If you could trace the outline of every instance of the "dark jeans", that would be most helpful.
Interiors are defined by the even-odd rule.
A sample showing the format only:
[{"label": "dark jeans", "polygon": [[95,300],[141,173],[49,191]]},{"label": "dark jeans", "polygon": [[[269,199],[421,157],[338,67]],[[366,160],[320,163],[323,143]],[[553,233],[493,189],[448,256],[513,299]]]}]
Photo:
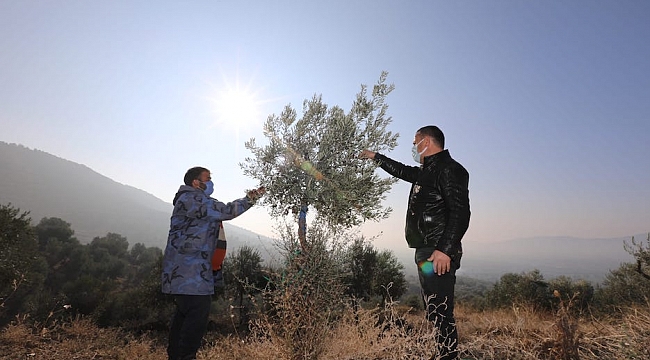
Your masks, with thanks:
[{"label": "dark jeans", "polygon": [[174,295],[174,301],[176,305],[176,309],[172,318],[169,336],[169,341],[167,351],[169,360],[188,360],[196,358],[196,354],[201,344],[203,336],[206,331],[211,303],[211,295]]},{"label": "dark jeans", "polygon": [[431,321],[438,330],[436,345],[439,357],[432,357],[435,359],[450,360],[457,359],[458,355],[457,347],[458,337],[454,316],[454,291],[456,279],[455,273],[457,269],[457,264],[452,261],[450,271],[440,276],[434,273],[432,263],[426,260],[434,253],[435,248],[418,248],[415,252],[415,261],[418,266],[418,273],[424,305],[426,310],[425,316],[427,320]]}]

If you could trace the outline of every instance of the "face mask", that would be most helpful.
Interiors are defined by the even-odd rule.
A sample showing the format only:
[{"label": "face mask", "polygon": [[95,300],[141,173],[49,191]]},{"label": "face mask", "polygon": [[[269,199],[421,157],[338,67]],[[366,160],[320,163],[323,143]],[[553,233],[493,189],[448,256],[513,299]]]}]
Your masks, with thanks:
[{"label": "face mask", "polygon": [[209,196],[213,193],[214,189],[214,185],[212,181],[210,180],[204,183],[206,188],[204,189],[204,193],[208,196]]},{"label": "face mask", "polygon": [[418,145],[425,139],[423,139],[418,142],[418,143],[413,145],[412,150],[412,155],[415,162],[420,163],[420,159],[422,154],[427,150],[427,147],[426,147],[420,152],[419,153],[417,149]]}]

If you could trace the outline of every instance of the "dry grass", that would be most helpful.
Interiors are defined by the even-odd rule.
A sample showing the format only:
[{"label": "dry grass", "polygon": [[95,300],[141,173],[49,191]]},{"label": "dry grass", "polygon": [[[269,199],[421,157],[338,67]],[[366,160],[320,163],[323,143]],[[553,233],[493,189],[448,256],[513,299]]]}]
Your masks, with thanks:
[{"label": "dry grass", "polygon": [[[527,308],[514,307],[510,309],[481,312],[458,305],[456,312],[460,338],[459,350],[463,359],[497,359],[501,360],[538,359],[650,359],[650,306],[624,309],[606,318],[575,318],[562,310],[556,314],[542,314]],[[0,331],[0,359],[47,359],[51,360],[88,359],[166,359],[163,337],[151,335],[135,337],[114,329],[99,329],[86,319],[77,319],[67,324],[28,324],[28,319],[21,318]],[[350,312],[343,317],[329,334],[321,359],[369,360],[374,359],[427,359],[432,355],[434,331],[420,313],[413,313],[404,308],[394,306],[387,309],[363,310],[356,317]],[[240,339],[234,336],[223,337],[211,332],[206,338],[207,343],[199,353],[199,360],[236,359],[292,359],[282,339],[274,338],[271,333]],[[405,318],[409,326],[386,326],[392,319]],[[379,314],[389,320],[377,327]],[[575,346],[575,353],[568,347]]]},{"label": "dry grass", "polygon": [[166,353],[164,347],[154,345],[154,341],[149,338],[136,338],[115,329],[100,329],[87,319],[76,319],[66,324],[49,324],[45,326],[37,324],[28,324],[28,319],[20,318],[0,332],[0,359],[46,359],[50,360],[93,359],[166,359]]},{"label": "dry grass", "polygon": [[[605,319],[585,318],[574,318],[561,309],[557,314],[541,314],[526,308],[513,307],[512,309],[486,312],[478,312],[462,309],[459,318],[460,348],[465,358],[478,359],[611,359],[650,359],[650,306],[645,308],[627,308]],[[575,351],[565,348],[575,344]],[[572,334],[568,327],[575,329]]]}]

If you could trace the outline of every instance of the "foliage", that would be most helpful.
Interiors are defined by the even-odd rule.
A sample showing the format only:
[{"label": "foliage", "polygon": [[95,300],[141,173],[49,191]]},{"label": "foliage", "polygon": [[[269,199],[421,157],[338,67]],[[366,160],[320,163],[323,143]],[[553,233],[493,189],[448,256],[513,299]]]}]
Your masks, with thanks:
[{"label": "foliage", "polygon": [[373,297],[377,296],[381,298],[381,306],[383,306],[388,298],[396,299],[406,293],[408,286],[403,270],[403,266],[391,251],[387,250],[377,251],[370,242],[362,236],[352,238],[345,250],[343,266],[345,270],[342,280],[345,287],[346,294],[352,298],[354,309],[358,309],[359,302],[368,301]]},{"label": "foliage", "polygon": [[61,315],[66,314],[61,309],[70,305],[70,300],[64,289],[83,275],[84,267],[88,260],[88,255],[85,246],[82,246],[76,238],[70,224],[59,218],[44,218],[33,228],[38,237],[39,250],[47,263],[47,275],[31,313],[37,319],[43,319],[49,316],[51,312]]},{"label": "foliage", "polygon": [[128,250],[128,242],[126,238],[118,234],[113,233],[109,233],[104,237],[95,237],[88,247],[89,255],[91,260],[88,264],[88,273],[93,274],[95,278],[104,279],[116,279],[126,277],[126,269],[128,265],[128,260],[127,256]]},{"label": "foliage", "polygon": [[373,292],[382,297],[382,305],[384,305],[389,298],[394,299],[398,299],[407,292],[408,286],[403,270],[405,269],[391,250],[382,250],[377,255],[377,265],[376,269],[373,273]]},{"label": "foliage", "polygon": [[416,310],[423,310],[424,306],[422,296],[419,294],[410,294],[406,296],[401,300],[402,304]]},{"label": "foliage", "polygon": [[484,309],[486,306],[486,293],[493,288],[494,283],[486,280],[480,280],[469,277],[457,275],[456,279],[455,294],[455,303],[459,304],[460,303],[479,309]]},{"label": "foliage", "polygon": [[[27,313],[36,321],[51,321],[69,318],[75,314],[93,316],[99,325],[121,325],[129,327],[137,327],[147,323],[167,320],[167,315],[162,315],[169,306],[160,293],[160,260],[163,252],[157,248],[148,248],[141,244],[135,244],[130,251],[127,239],[119,234],[109,233],[103,237],[96,237],[90,244],[82,245],[75,237],[70,224],[59,218],[44,218],[32,228],[26,212],[22,214],[9,206],[2,206],[0,210],[0,223],[2,231],[0,254],[0,266],[7,266],[1,272],[4,319],[8,319],[19,313]],[[20,301],[13,302],[6,294],[8,281],[12,278],[14,295]]]},{"label": "foliage", "polygon": [[73,237],[74,233],[70,224],[59,218],[50,218],[44,217],[34,229],[38,237],[40,251],[46,250],[46,246],[54,242],[59,241],[65,243],[71,243],[77,245],[80,243]]},{"label": "foliage", "polygon": [[563,304],[571,304],[570,310],[580,312],[586,310],[593,302],[595,290],[591,283],[584,280],[574,280],[566,276],[562,276],[546,281],[537,269],[526,273],[516,274],[510,273],[504,274],[494,286],[485,293],[484,307],[493,308],[505,308],[513,306],[527,306],[537,310],[551,311],[561,309]]},{"label": "foliage", "polygon": [[601,286],[595,292],[594,300],[598,307],[603,309],[637,304],[647,304],[650,300],[650,280],[648,276],[650,269],[650,233],[645,243],[642,241],[636,241],[633,236],[630,243],[626,242],[624,246],[627,251],[634,256],[636,263],[632,263],[622,264],[618,269],[611,271],[606,277]]},{"label": "foliage", "polygon": [[254,307],[251,301],[265,286],[267,281],[264,276],[264,272],[262,266],[263,261],[258,251],[250,246],[244,245],[236,250],[231,256],[225,258],[223,267],[224,275],[224,281],[226,284],[226,292],[234,301],[239,314],[239,326],[248,325],[251,311]]},{"label": "foliage", "polygon": [[560,276],[549,281],[549,290],[553,293],[552,304],[554,309],[563,309],[574,311],[586,311],[593,302],[595,290],[592,284],[584,280],[575,281],[568,277],[564,276]]},{"label": "foliage", "polygon": [[360,300],[367,300],[374,295],[374,288],[373,284],[374,276],[374,272],[377,268],[377,250],[373,247],[371,243],[362,236],[354,239],[349,246],[346,253],[346,264],[345,269],[347,270],[343,280],[346,285],[346,294]]},{"label": "foliage", "polygon": [[528,305],[537,308],[546,309],[550,308],[552,295],[549,291],[548,284],[544,279],[542,274],[537,269],[529,272],[520,274],[508,273],[504,274],[491,290],[487,292],[486,297],[487,305],[491,307],[509,307],[514,304],[521,305]]},{"label": "foliage", "polygon": [[31,303],[25,299],[38,288],[43,281],[45,269],[44,262],[38,251],[37,241],[33,230],[30,224],[30,219],[27,212],[22,212],[9,204],[0,206],[0,325],[4,324],[8,318],[21,311],[25,310]]},{"label": "foliage", "polygon": [[632,255],[633,255],[636,261],[636,271],[644,278],[650,282],[650,233],[648,233],[647,238],[645,244],[641,241],[637,242],[633,236],[631,240],[631,244],[625,243],[625,249]]},{"label": "foliage", "polygon": [[610,272],[606,277],[601,286],[597,290],[595,296],[595,300],[599,307],[604,308],[611,306],[616,306],[616,307],[634,304],[644,304],[649,301],[650,287],[650,282],[645,279],[637,272],[637,268],[635,264],[622,264],[619,268]]},{"label": "foliage", "polygon": [[50,288],[56,289],[60,285],[69,280],[79,277],[83,269],[82,264],[87,261],[87,255],[84,249],[76,238],[70,224],[58,218],[43,218],[34,228],[38,237],[39,249],[45,258],[49,269],[46,282]]},{"label": "foliage", "polygon": [[[381,179],[375,173],[376,164],[359,159],[358,155],[363,149],[390,150],[396,146],[397,136],[386,129],[391,119],[386,113],[388,106],[384,99],[395,87],[386,83],[387,73],[383,72],[370,97],[364,84],[347,114],[338,106],[329,107],[317,95],[303,102],[302,118],[298,118],[296,111],[288,104],[279,116],[269,115],[264,126],[264,134],[268,141],[266,146],[258,146],[253,138],[245,145],[254,154],[240,165],[246,174],[256,179],[266,187],[267,192],[261,203],[269,206],[271,214],[277,218],[300,213],[298,237],[293,236],[287,225],[278,244],[285,260],[285,268],[270,277],[270,283],[263,296],[267,311],[257,324],[257,330],[279,340],[281,347],[293,358],[317,358],[323,349],[323,342],[334,319],[340,316],[344,287],[340,274],[344,263],[345,230],[369,220],[379,220],[388,216],[390,208],[383,209],[380,202],[396,178]],[[405,290],[405,281],[398,262],[391,253],[364,252],[363,245],[349,256],[351,269],[347,276],[348,294],[361,298],[368,298],[383,285],[385,290],[401,295]],[[310,209],[316,210],[315,223],[307,234],[306,213]],[[371,275],[381,269],[377,266],[387,267],[376,276]]]},{"label": "foliage", "polygon": [[394,89],[393,85],[386,84],[387,73],[383,72],[369,98],[364,84],[347,114],[338,106],[328,107],[322,100],[322,96],[316,96],[304,101],[302,117],[298,119],[296,111],[288,104],[279,116],[273,115],[269,116],[264,126],[264,134],[269,143],[265,146],[258,146],[254,138],[245,143],[254,156],[240,165],[245,173],[266,186],[267,193],[261,202],[270,206],[271,215],[281,217],[291,213],[297,214],[303,206],[313,207],[317,212],[317,217],[324,225],[348,227],[361,224],[365,220],[378,220],[386,217],[390,210],[380,207],[384,194],[396,180],[392,178],[380,179],[375,173],[375,164],[358,159],[358,154],[364,149],[390,150],[396,146],[397,135],[385,130],[392,119],[386,114],[388,106],[385,101],[386,96]]}]

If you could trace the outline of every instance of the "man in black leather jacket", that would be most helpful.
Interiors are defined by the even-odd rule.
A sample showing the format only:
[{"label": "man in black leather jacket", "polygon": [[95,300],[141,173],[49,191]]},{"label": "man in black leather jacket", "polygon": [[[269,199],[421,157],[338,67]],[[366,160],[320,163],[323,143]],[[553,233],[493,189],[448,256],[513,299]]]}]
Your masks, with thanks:
[{"label": "man in black leather jacket", "polygon": [[425,126],[417,131],[413,143],[413,157],[421,166],[408,166],[375,152],[365,150],[358,156],[376,161],[380,167],[393,176],[412,183],[407,210],[405,232],[408,247],[415,248],[415,261],[418,266],[418,273],[428,320],[433,322],[439,331],[437,339],[437,352],[441,359],[458,359],[457,345],[458,339],[454,316],[454,288],[456,279],[455,272],[459,268],[462,254],[461,240],[469,225],[470,213],[468,184],[469,175],[465,168],[453,159],[444,147],[444,133],[436,126]]}]

